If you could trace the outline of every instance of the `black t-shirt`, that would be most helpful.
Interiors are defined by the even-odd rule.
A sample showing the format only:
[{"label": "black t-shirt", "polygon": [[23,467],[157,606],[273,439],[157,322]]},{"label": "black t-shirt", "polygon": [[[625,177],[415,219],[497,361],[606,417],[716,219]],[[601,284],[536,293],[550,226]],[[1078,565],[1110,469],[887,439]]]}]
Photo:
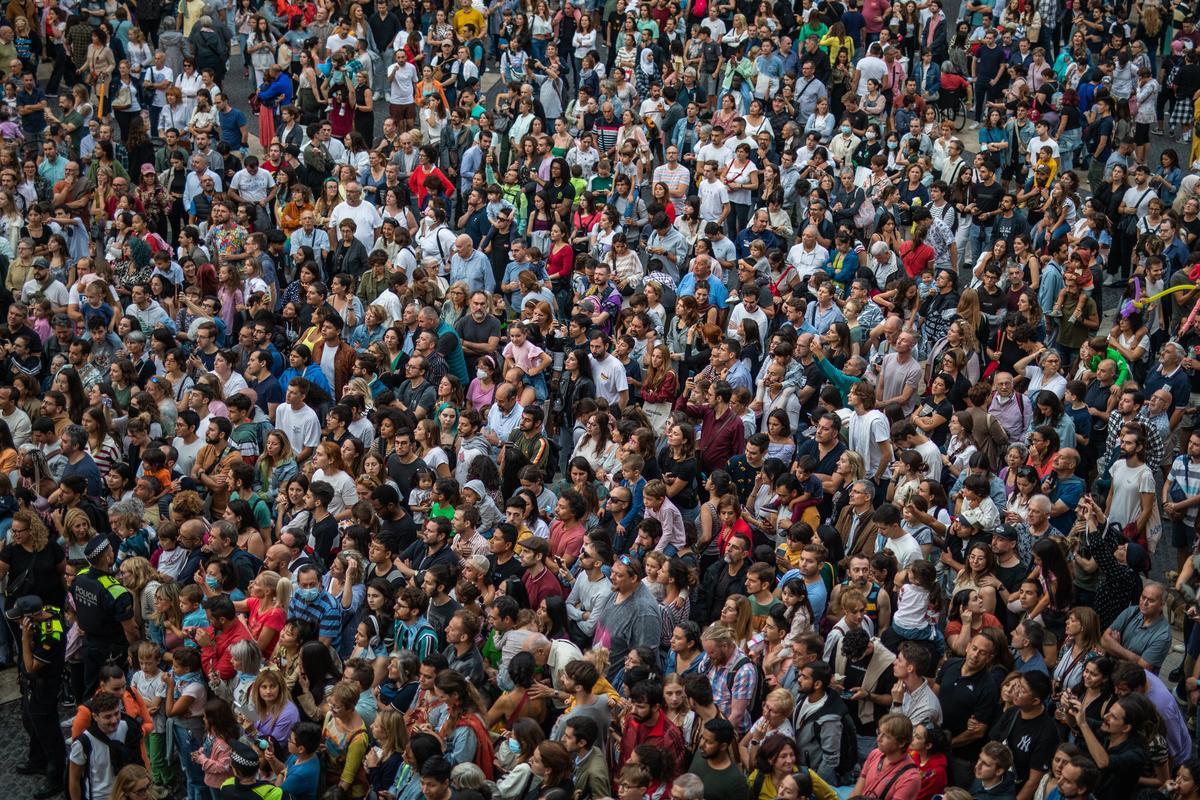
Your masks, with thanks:
[{"label": "black t-shirt", "polygon": [[1027,781],[1032,770],[1048,772],[1056,749],[1060,741],[1057,724],[1052,716],[1044,712],[1031,719],[1022,718],[1018,709],[1013,708],[1004,713],[989,732],[989,739],[1007,744],[1013,755],[1013,768],[1016,774],[1016,785],[1021,786]]},{"label": "black t-shirt", "polygon": [[[992,212],[999,208],[1000,202],[1004,194],[1004,188],[999,181],[994,180],[990,185],[977,181],[972,184],[972,194],[979,213]],[[985,224],[991,224],[995,218],[991,217],[981,221]]]},{"label": "black t-shirt", "polygon": [[314,550],[327,565],[331,562],[332,554],[338,538],[338,526],[336,517],[330,514],[320,521],[313,520],[310,531],[311,536],[314,542]]},{"label": "black t-shirt", "polygon": [[429,467],[420,457],[407,464],[401,462],[397,455],[393,454],[388,457],[387,468],[389,476],[399,489],[401,506],[408,510],[408,500],[413,484],[415,473],[420,469]]},{"label": "black t-shirt", "polygon": [[695,456],[677,462],[671,454],[669,448],[660,455],[662,474],[671,475],[684,481],[685,486],[678,494],[671,498],[673,503],[681,510],[688,510],[696,508],[698,504],[696,489],[696,480],[699,473],[698,461]]},{"label": "black t-shirt", "polygon": [[1101,770],[1100,785],[1095,793],[1096,800],[1127,800],[1137,794],[1139,781],[1143,773],[1143,766],[1148,757],[1144,747],[1131,741],[1127,741],[1108,750],[1109,766]]},{"label": "black t-shirt", "polygon": [[0,551],[0,561],[8,565],[8,585],[5,596],[13,598],[35,593],[47,604],[62,608],[66,590],[57,566],[65,560],[65,555],[60,545],[55,541],[49,541],[42,549],[31,553],[19,545],[9,542]]},{"label": "black t-shirt", "polygon": [[497,561],[497,557],[493,553],[487,556],[490,566],[489,580],[493,586],[498,586],[508,578],[513,577],[520,579],[524,574],[525,571],[517,557],[513,556],[506,562],[500,565]]},{"label": "black t-shirt", "polygon": [[[847,699],[846,703],[851,709],[851,714],[854,719],[857,736],[875,736],[877,732],[877,721],[889,711],[889,705],[883,705],[875,704],[875,713],[872,720],[864,723],[859,717],[855,703]],[[845,667],[845,678],[843,685],[848,693],[855,689],[863,686],[867,667],[870,660],[866,659],[862,663],[858,664],[847,661]],[[873,687],[865,687],[873,694],[889,694],[895,681],[894,672],[890,669],[884,669]]]},{"label": "black t-shirt", "polygon": [[[999,691],[993,676],[986,670],[967,677],[960,675],[966,660],[957,657],[948,662],[938,676],[939,698],[944,717],[943,726],[953,737],[966,731],[968,721],[973,717],[989,728],[999,715]],[[953,757],[974,762],[986,741],[982,738],[953,749]]]},{"label": "black t-shirt", "polygon": [[394,542],[394,552],[402,552],[417,539],[418,529],[412,516],[405,512],[395,519],[391,520],[380,518],[380,531],[381,535],[388,537]]}]

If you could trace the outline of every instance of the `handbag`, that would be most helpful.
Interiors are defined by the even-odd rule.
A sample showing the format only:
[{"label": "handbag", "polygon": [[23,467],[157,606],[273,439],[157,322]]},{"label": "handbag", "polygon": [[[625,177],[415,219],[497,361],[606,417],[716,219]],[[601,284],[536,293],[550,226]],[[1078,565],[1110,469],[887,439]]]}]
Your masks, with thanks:
[{"label": "handbag", "polygon": [[1118,228],[1123,235],[1136,238],[1138,219],[1136,210],[1141,203],[1152,190],[1147,188],[1133,205],[1134,213],[1122,216],[1118,224]]},{"label": "handbag", "polygon": [[665,429],[666,424],[670,417],[672,407],[670,403],[666,402],[659,403],[644,403],[642,408],[651,424],[651,429],[658,435],[662,435]]},{"label": "handbag", "polygon": [[117,111],[128,111],[132,105],[132,96],[130,88],[126,86],[121,86],[116,93],[112,101],[112,110]]}]

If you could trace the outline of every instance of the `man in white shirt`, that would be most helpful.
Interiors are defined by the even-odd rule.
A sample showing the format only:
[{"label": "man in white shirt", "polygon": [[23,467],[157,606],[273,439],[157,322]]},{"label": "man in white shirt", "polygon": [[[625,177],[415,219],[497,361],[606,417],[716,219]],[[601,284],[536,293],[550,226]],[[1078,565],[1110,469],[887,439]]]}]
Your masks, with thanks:
[{"label": "man in white shirt", "polygon": [[882,87],[883,78],[888,73],[888,66],[881,56],[882,51],[878,43],[873,43],[868,50],[867,55],[862,58],[856,66],[852,81],[856,94],[860,97],[864,97],[868,94],[867,81],[873,79],[879,81]]},{"label": "man in white shirt", "polygon": [[1060,156],[1060,147],[1057,141],[1050,136],[1050,129],[1048,123],[1040,119],[1035,126],[1036,134],[1030,141],[1028,146],[1027,155],[1030,168],[1035,167],[1042,148],[1048,146],[1052,149],[1052,158],[1057,160]]},{"label": "man in white shirt", "polygon": [[322,264],[330,250],[330,241],[328,232],[315,226],[315,213],[311,210],[305,210],[301,216],[301,228],[295,231],[290,238],[291,246],[291,255],[294,262],[301,247],[309,247],[312,251],[318,264]]},{"label": "man in white shirt", "polygon": [[229,187],[229,198],[235,202],[249,204],[254,208],[256,216],[256,226],[261,230],[270,228],[270,217],[268,206],[275,194],[275,182],[271,174],[266,169],[261,169],[259,159],[253,155],[247,155],[244,161],[244,167],[232,177]]},{"label": "man in white shirt", "polygon": [[62,313],[67,310],[69,295],[67,288],[59,281],[51,277],[47,260],[43,258],[36,258],[33,265],[33,277],[25,282],[21,291],[21,299],[26,303],[31,305],[43,298],[49,301],[54,314]]},{"label": "man in white shirt", "polygon": [[321,423],[315,411],[304,403],[311,386],[306,378],[296,377],[289,382],[285,396],[285,402],[276,407],[275,425],[288,439],[299,463],[303,463],[311,457],[316,446],[320,442],[321,430]]},{"label": "man in white shirt", "polygon": [[6,423],[13,437],[15,446],[19,448],[30,441],[31,435],[31,421],[27,414],[16,403],[18,390],[12,386],[0,386],[0,419]]},{"label": "man in white shirt", "polygon": [[700,218],[706,222],[714,222],[722,226],[730,211],[728,190],[723,182],[717,180],[718,163],[714,160],[705,160],[703,170],[704,179],[698,184],[697,192],[700,199]]},{"label": "man in white shirt", "polygon": [[484,438],[491,445],[493,457],[497,455],[499,446],[504,442],[508,441],[510,434],[517,429],[524,409],[517,401],[516,390],[509,384],[505,383],[498,386],[495,393],[495,401],[490,408],[483,433]]},{"label": "man in white shirt", "polygon": [[872,520],[877,524],[879,532],[885,539],[883,550],[891,552],[896,558],[899,565],[899,569],[903,570],[922,557],[921,547],[913,535],[904,530],[901,526],[902,516],[899,508],[891,503],[883,503],[873,514]]},{"label": "man in white shirt", "polygon": [[795,269],[798,277],[804,280],[823,267],[829,256],[828,250],[820,245],[817,240],[817,229],[812,226],[806,226],[801,235],[801,241],[790,248],[787,257],[787,263]]},{"label": "man in white shirt", "polygon": [[406,130],[412,127],[416,120],[415,96],[414,92],[418,77],[416,69],[408,60],[406,51],[401,47],[394,46],[396,50],[394,64],[389,67],[387,75],[388,81],[388,92],[389,114],[400,130]]},{"label": "man in white shirt", "polygon": [[707,126],[703,128],[709,128],[711,135],[709,142],[699,147],[696,152],[698,163],[703,163],[711,160],[716,162],[718,170],[722,169],[733,160],[734,150],[726,142],[726,136],[724,130]]},{"label": "man in white shirt", "polygon": [[608,352],[609,340],[608,336],[598,331],[592,334],[589,345],[591,373],[597,396],[606,399],[611,407],[618,405],[622,408],[626,406],[629,396],[627,377],[624,365],[613,355]]},{"label": "man in white shirt", "polygon": [[679,162],[679,149],[674,145],[668,145],[666,149],[666,162],[655,168],[653,175],[653,183],[661,182],[667,185],[671,198],[682,198],[686,196],[690,181],[690,171]]},{"label": "man in white shirt", "polygon": [[352,219],[356,224],[355,236],[368,251],[372,248],[382,225],[383,218],[374,205],[363,201],[361,184],[353,180],[346,188],[347,199],[335,207],[331,215],[328,230],[332,241],[333,233],[343,219]]},{"label": "man in white shirt", "polygon": [[337,22],[332,33],[326,39],[326,47],[330,54],[340,52],[342,48],[348,46],[354,48],[357,43],[357,37],[350,32],[349,25],[347,17],[342,17]]}]

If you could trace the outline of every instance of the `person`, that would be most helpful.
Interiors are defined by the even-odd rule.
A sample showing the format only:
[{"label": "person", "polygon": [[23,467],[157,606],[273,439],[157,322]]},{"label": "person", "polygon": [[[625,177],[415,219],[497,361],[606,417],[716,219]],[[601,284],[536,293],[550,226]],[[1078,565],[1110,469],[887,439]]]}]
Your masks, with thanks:
[{"label": "person", "polygon": [[111,793],[119,773],[128,765],[141,765],[141,729],[123,718],[121,700],[117,695],[101,691],[89,703],[93,723],[72,744],[68,758],[67,787],[71,800],[84,800],[98,795],[102,797]]},{"label": "person", "polygon": [[854,796],[870,796],[885,800],[915,800],[920,787],[919,771],[908,756],[908,748],[912,739],[913,726],[911,721],[901,714],[893,712],[885,715],[878,722],[877,747],[868,755],[852,792]]},{"label": "person", "polygon": [[71,590],[78,625],[83,637],[82,651],[83,671],[82,689],[85,695],[94,692],[99,682],[100,669],[107,664],[126,664],[128,645],[138,640],[140,634],[134,619],[133,597],[112,574],[115,555],[110,539],[103,535],[96,535],[85,548],[84,555],[88,565],[77,572]]},{"label": "person", "polygon": [[26,676],[26,686],[21,699],[22,722],[29,737],[29,745],[25,762],[17,768],[18,774],[44,774],[44,781],[33,794],[39,800],[59,795],[63,788],[62,777],[66,769],[66,751],[54,709],[62,686],[65,664],[65,629],[61,610],[45,604],[37,595],[19,596],[5,612],[6,620],[19,626],[20,636],[21,669]]}]

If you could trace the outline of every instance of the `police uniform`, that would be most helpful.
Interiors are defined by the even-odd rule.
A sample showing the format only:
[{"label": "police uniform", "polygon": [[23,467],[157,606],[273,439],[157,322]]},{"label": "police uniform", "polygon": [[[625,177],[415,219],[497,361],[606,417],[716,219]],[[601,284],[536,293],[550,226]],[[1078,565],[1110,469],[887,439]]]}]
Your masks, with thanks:
[{"label": "police uniform", "polygon": [[14,609],[19,614],[18,618],[43,612],[50,614],[47,619],[35,621],[31,629],[31,656],[38,666],[32,673],[21,668],[22,722],[29,737],[29,747],[27,765],[31,768],[43,767],[50,787],[61,784],[66,762],[66,750],[57,715],[57,703],[64,673],[65,647],[64,627],[61,609],[41,603],[39,598],[27,596],[19,599]]},{"label": "police uniform", "polygon": [[[124,670],[127,665],[127,642],[122,623],[133,618],[133,597],[114,576],[89,565],[77,574],[72,589],[78,625],[83,634],[81,653],[83,665],[84,697],[90,697],[98,687],[100,670],[106,664],[117,664]],[[102,536],[98,536],[88,545],[86,555],[90,560],[100,555],[112,545]]]}]

